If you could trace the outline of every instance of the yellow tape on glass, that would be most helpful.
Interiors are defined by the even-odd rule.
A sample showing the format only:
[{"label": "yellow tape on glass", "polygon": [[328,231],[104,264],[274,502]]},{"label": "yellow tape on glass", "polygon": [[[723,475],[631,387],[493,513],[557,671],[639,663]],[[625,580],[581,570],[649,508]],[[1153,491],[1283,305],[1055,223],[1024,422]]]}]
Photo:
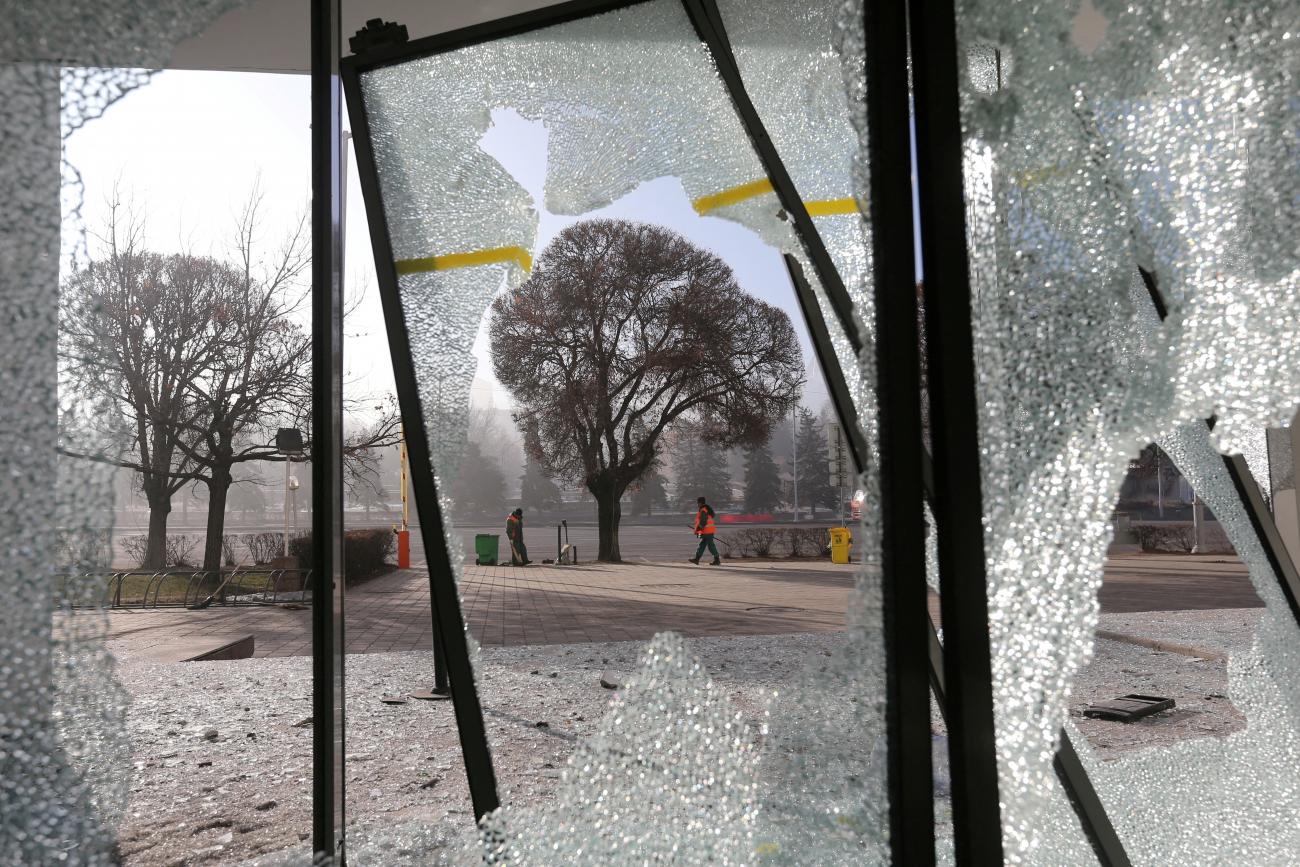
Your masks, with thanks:
[{"label": "yellow tape on glass", "polygon": [[479,265],[507,262],[515,262],[526,272],[531,271],[532,259],[529,251],[520,246],[505,246],[469,252],[449,254],[420,258],[395,261],[395,268],[398,275],[410,274],[438,270],[446,270]]},{"label": "yellow tape on glass", "polygon": [[[765,194],[775,191],[770,179],[765,178],[749,182],[712,194],[698,198],[692,203],[695,210],[702,215]],[[846,198],[808,201],[804,204],[811,217],[853,213],[857,211],[856,199]]]},{"label": "yellow tape on glass", "polygon": [[[525,272],[531,272],[532,260],[529,251],[519,246],[503,246],[490,249],[395,261],[396,274],[401,275],[515,261]],[[701,215],[774,191],[771,181],[766,178],[743,184],[693,200],[693,208]],[[856,199],[846,198],[810,201],[805,204],[809,215],[814,217],[854,213],[858,211]]]},{"label": "yellow tape on glass", "polygon": [[702,215],[714,210],[729,206],[748,199],[775,191],[770,179],[764,178],[759,180],[746,183],[709,195],[698,198],[692,203],[695,210]]},{"label": "yellow tape on glass", "polygon": [[841,199],[819,200],[804,203],[809,215],[814,217],[841,214],[857,213],[858,209],[856,199],[850,197]]}]

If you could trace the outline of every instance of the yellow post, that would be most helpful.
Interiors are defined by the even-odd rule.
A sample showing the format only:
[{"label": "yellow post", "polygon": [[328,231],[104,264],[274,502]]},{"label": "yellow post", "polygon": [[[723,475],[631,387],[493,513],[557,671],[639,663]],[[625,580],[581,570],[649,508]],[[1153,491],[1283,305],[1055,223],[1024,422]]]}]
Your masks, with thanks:
[{"label": "yellow post", "polygon": [[844,527],[829,529],[831,545],[831,559],[833,563],[846,564],[850,563],[851,531]]}]

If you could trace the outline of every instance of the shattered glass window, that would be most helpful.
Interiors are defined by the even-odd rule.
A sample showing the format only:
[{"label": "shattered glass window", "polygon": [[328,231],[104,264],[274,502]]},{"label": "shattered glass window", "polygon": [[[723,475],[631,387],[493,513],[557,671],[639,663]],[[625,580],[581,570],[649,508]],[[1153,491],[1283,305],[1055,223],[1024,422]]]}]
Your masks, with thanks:
[{"label": "shattered glass window", "polygon": [[[1296,484],[1294,457],[1294,445],[1296,432],[1300,426],[1294,418],[1286,428],[1269,428],[1266,433],[1266,447],[1268,466],[1269,492],[1270,500],[1276,513],[1278,505],[1274,498],[1281,492],[1290,491],[1295,492]],[[1279,524],[1285,523],[1279,516]]]},{"label": "shattered glass window", "polygon": [[103,568],[109,549],[103,518],[113,513],[112,474],[99,462],[60,457],[60,449],[102,458],[113,454],[114,444],[100,436],[95,422],[106,412],[102,401],[60,391],[59,301],[61,209],[65,214],[63,232],[80,249],[84,228],[78,221],[82,192],[74,166],[61,163],[63,141],[80,127],[93,122],[119,98],[148,82],[150,71],[164,64],[173,46],[234,4],[224,2],[133,4],[56,2],[38,6],[8,5],[0,49],[0,80],[6,96],[0,108],[0,188],[4,191],[0,222],[0,400],[5,408],[0,428],[0,495],[8,506],[0,519],[0,587],[6,603],[0,612],[0,724],[5,743],[0,755],[0,834],[6,863],[107,865],[121,862],[114,845],[131,786],[131,744],[126,722],[129,699],[104,644],[107,620],[102,607],[102,583],[86,574]]},{"label": "shattered glass window", "polygon": [[[861,7],[827,0],[798,4],[770,0],[724,0],[717,5],[746,90],[781,157],[859,313],[859,328],[871,332],[869,266],[865,213],[860,210],[854,189],[859,128],[865,136],[865,118],[856,116],[850,107],[864,105],[861,53]],[[840,324],[815,278],[815,272],[801,250],[794,250],[817,294],[851,394],[859,397],[857,364]],[[788,228],[772,218],[782,216],[768,208],[734,216],[778,246],[788,246]],[[716,208],[720,216],[729,216],[738,206]],[[776,201],[770,187],[762,195],[767,203]],[[865,162],[857,181],[865,183]]]},{"label": "shattered glass window", "polygon": [[[996,728],[1006,853],[1010,863],[1071,863],[1079,844],[1078,824],[1054,808],[1052,759],[1074,676],[1090,658],[1112,510],[1128,462],[1148,441],[1158,441],[1218,516],[1268,607],[1252,650],[1234,655],[1230,670],[1231,699],[1248,717],[1242,733],[1152,749],[1112,762],[1099,762],[1079,743],[1086,764],[1134,863],[1268,860],[1297,847],[1294,792],[1271,784],[1268,768],[1295,764],[1300,684],[1296,626],[1226,477],[1219,451],[1245,453],[1260,483],[1268,485],[1260,432],[1289,418],[1300,398],[1300,273],[1295,238],[1299,227],[1297,8],[1288,2],[1227,9],[1218,3],[970,3],[957,4],[968,217],[978,375]],[[1150,276],[1171,313],[1160,323],[1138,268]]]}]

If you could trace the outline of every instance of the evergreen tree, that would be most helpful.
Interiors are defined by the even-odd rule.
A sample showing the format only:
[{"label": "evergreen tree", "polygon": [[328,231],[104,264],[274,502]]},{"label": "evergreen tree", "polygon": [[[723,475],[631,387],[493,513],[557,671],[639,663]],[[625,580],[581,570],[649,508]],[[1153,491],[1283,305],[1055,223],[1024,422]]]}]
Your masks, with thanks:
[{"label": "evergreen tree", "polygon": [[382,508],[386,505],[387,493],[383,486],[381,479],[377,473],[360,481],[356,487],[355,494],[356,500],[365,508],[365,512],[368,516],[373,508]]},{"label": "evergreen tree", "polygon": [[477,443],[471,439],[466,445],[459,468],[459,473],[450,486],[452,499],[459,514],[500,514],[503,519],[506,510],[505,489],[505,477],[496,461],[484,457]]},{"label": "evergreen tree", "polygon": [[560,489],[544,472],[540,465],[530,457],[526,456],[520,491],[522,506],[526,509],[539,511],[558,507],[562,501]]},{"label": "evergreen tree", "polygon": [[799,412],[798,445],[798,458],[797,462],[799,498],[801,505],[810,507],[812,517],[816,518],[816,510],[819,505],[834,511],[838,497],[838,489],[830,484],[830,465],[824,427],[810,411],[801,408]]},{"label": "evergreen tree", "polygon": [[796,428],[792,418],[786,415],[773,427],[768,442],[768,446],[773,458],[779,460],[784,458],[787,464],[792,460],[792,454],[793,442]]},{"label": "evergreen tree", "polygon": [[675,500],[680,508],[693,510],[698,497],[703,496],[716,510],[731,503],[730,477],[725,453],[717,447],[704,441],[696,435],[687,433],[678,437],[673,462],[675,481]]},{"label": "evergreen tree", "polygon": [[659,473],[657,469],[653,467],[635,483],[631,498],[632,514],[649,515],[655,507],[665,508],[668,504],[668,497],[663,478]]},{"label": "evergreen tree", "polygon": [[695,471],[698,462],[697,453],[701,445],[694,436],[679,433],[675,438],[672,454],[673,486],[673,503],[680,509],[690,509],[696,495],[691,493]]},{"label": "evergreen tree", "polygon": [[768,513],[776,510],[780,504],[782,494],[778,468],[772,456],[769,443],[764,444],[746,449],[744,472],[745,483],[744,496],[744,511],[750,514]]}]

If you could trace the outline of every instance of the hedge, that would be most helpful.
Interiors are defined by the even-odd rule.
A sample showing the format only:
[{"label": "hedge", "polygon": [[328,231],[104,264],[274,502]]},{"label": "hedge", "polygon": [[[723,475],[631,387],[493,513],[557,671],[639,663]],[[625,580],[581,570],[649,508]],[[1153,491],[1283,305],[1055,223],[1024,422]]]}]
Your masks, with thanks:
[{"label": "hedge", "polygon": [[[395,548],[395,536],[391,530],[382,528],[353,529],[345,533],[343,545],[345,585],[353,585],[388,572],[390,568],[389,560]],[[312,549],[312,535],[308,533],[290,540],[290,553],[298,558],[300,568],[307,569],[313,568]]]},{"label": "hedge", "polygon": [[[1136,535],[1142,550],[1146,552],[1171,552],[1190,553],[1196,542],[1195,529],[1192,522],[1182,521],[1165,521],[1161,522],[1133,522],[1130,527]],[[1202,531],[1203,553],[1234,553],[1234,549],[1219,522],[1205,522]]]},{"label": "hedge", "polygon": [[717,541],[725,547],[724,556],[729,557],[784,557],[815,558],[829,556],[830,551],[828,527],[804,527],[764,528],[749,528],[728,533],[725,538],[719,534]]}]

